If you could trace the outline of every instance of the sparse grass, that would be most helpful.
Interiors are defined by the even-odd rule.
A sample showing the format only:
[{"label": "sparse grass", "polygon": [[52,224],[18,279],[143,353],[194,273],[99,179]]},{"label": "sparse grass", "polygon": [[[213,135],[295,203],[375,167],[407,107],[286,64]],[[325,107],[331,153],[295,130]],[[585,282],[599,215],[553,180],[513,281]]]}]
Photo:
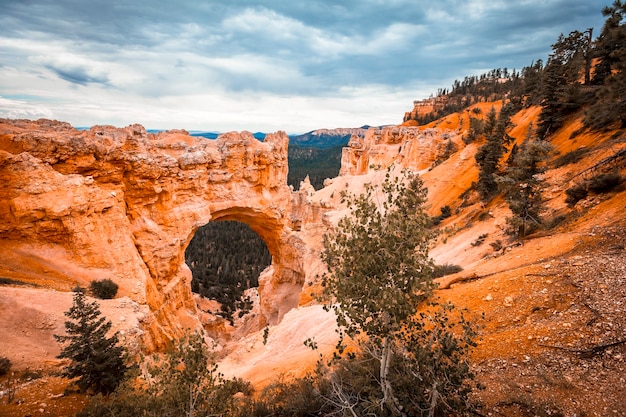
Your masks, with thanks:
[{"label": "sparse grass", "polygon": [[4,277],[0,277],[0,285],[14,285],[27,286],[34,285],[25,282]]},{"label": "sparse grass", "polygon": [[486,232],[485,234],[481,234],[475,241],[470,244],[473,246],[479,246],[483,244],[488,235]]},{"label": "sparse grass", "polygon": [[[512,407],[518,407],[523,414],[521,415],[527,415],[539,417],[564,417],[563,413],[558,406],[551,401],[537,401],[527,394],[515,393],[511,393],[508,398],[497,403],[497,406]],[[517,414],[509,414],[513,416]]]},{"label": "sparse grass", "polygon": [[549,385],[554,388],[567,390],[575,388],[575,385],[564,377],[560,371],[553,369],[548,372],[547,370],[543,370],[539,372],[538,376],[545,382]]},{"label": "sparse grass", "polygon": [[43,376],[42,371],[26,369],[19,374],[19,379],[23,381],[28,381],[32,380],[41,379]]}]

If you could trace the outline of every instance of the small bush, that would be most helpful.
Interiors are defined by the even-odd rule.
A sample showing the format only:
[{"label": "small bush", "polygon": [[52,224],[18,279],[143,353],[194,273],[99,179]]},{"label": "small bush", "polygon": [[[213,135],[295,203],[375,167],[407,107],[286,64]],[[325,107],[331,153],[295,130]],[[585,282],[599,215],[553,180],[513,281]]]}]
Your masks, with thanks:
[{"label": "small bush", "polygon": [[588,192],[584,184],[580,184],[566,190],[565,192],[567,196],[565,200],[566,204],[570,207],[572,207],[579,201],[587,197]]},{"label": "small bush", "polygon": [[481,234],[475,241],[470,244],[473,246],[479,246],[483,244],[488,235],[486,232],[485,234]]},{"label": "small bush", "polygon": [[435,265],[433,271],[432,278],[439,278],[444,276],[449,275],[462,271],[463,269],[461,266],[453,264],[444,264],[440,265]]},{"label": "small bush", "polygon": [[114,298],[117,293],[118,289],[118,285],[110,279],[104,279],[102,280],[96,280],[91,282],[90,287],[90,291],[93,296],[100,299],[110,299]]},{"label": "small bush", "polygon": [[27,381],[40,379],[44,376],[43,375],[41,371],[35,370],[26,369],[20,374],[20,378]]},{"label": "small bush", "polygon": [[622,182],[623,178],[616,172],[613,173],[601,174],[595,176],[588,180],[588,189],[595,193],[605,193],[610,191]]},{"label": "small bush", "polygon": [[553,229],[555,228],[562,223],[567,219],[567,216],[563,215],[558,215],[544,222],[544,225],[546,229]]},{"label": "small bush", "polygon": [[577,162],[586,154],[590,151],[586,148],[580,148],[562,155],[556,158],[553,163],[554,168],[558,168],[567,165]]},{"label": "small bush", "polygon": [[10,371],[12,365],[10,360],[6,357],[0,357],[0,376],[2,376],[6,374]]},{"label": "small bush", "polygon": [[490,243],[490,245],[493,249],[493,250],[497,252],[498,251],[502,250],[503,246],[501,240],[497,240],[495,241]]},{"label": "small bush", "polygon": [[443,219],[445,219],[451,216],[451,210],[450,208],[447,204],[446,206],[441,207],[441,214],[432,218],[433,225],[439,225]]}]

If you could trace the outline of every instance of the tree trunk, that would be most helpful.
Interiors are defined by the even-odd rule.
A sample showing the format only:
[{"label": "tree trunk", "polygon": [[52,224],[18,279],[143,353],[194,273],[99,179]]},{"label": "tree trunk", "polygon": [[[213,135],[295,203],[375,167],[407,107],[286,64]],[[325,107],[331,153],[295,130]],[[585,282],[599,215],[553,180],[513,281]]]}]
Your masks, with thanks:
[{"label": "tree trunk", "polygon": [[434,417],[439,395],[437,388],[437,383],[433,381],[433,385],[431,389],[432,390],[431,394],[430,407],[428,417]]},{"label": "tree trunk", "polygon": [[392,356],[392,345],[389,338],[385,338],[383,345],[383,349],[380,361],[380,383],[383,394],[383,404],[387,405],[394,415],[405,416],[405,414],[401,411],[401,407],[398,400],[395,396],[389,378],[389,373]]}]

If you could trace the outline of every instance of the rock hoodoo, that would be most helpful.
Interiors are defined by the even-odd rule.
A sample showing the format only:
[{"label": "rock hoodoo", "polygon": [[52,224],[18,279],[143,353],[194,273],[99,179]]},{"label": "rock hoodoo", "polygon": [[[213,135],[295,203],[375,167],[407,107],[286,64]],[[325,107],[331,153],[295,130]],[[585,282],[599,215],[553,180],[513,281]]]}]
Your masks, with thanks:
[{"label": "rock hoodoo", "polygon": [[47,276],[51,287],[66,291],[77,285],[86,286],[93,279],[111,278],[120,286],[120,294],[149,308],[143,325],[147,347],[157,348],[186,328],[199,326],[190,286],[191,274],[184,260],[184,251],[197,228],[212,220],[236,220],[245,222],[264,239],[272,256],[272,265],[260,278],[261,322],[276,324],[287,311],[297,305],[304,279],[301,242],[292,230],[294,218],[290,213],[291,192],[286,183],[288,136],[283,132],[268,135],[262,143],[246,132],[225,134],[215,141],[191,137],[185,130],[150,134],[140,124],[121,128],[98,126],[82,132],[65,123],[46,120],[30,121],[0,119],[0,260],[2,276],[28,282],[29,278]]}]

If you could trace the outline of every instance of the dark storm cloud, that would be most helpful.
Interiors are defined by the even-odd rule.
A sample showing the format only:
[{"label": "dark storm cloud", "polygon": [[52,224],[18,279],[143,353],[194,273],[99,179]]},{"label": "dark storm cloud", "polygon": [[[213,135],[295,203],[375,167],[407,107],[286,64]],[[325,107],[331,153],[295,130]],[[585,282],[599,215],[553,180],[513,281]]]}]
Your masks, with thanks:
[{"label": "dark storm cloud", "polygon": [[101,76],[90,74],[88,70],[84,68],[80,67],[66,67],[66,68],[51,66],[46,67],[56,74],[62,79],[74,84],[85,85],[92,83],[108,84],[108,78],[105,76]]}]

